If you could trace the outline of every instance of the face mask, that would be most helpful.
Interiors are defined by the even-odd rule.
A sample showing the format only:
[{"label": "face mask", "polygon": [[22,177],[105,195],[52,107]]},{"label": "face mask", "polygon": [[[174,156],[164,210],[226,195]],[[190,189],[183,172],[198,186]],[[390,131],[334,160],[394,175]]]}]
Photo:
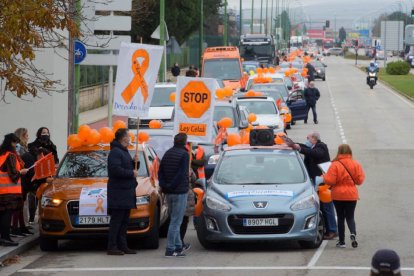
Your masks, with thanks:
[{"label": "face mask", "polygon": [[18,144],[16,144],[16,152],[19,152],[21,148],[21,146],[18,142]]},{"label": "face mask", "polygon": [[50,138],[50,136],[48,135],[41,135],[40,140],[41,138],[41,141],[45,142],[49,142]]},{"label": "face mask", "polygon": [[314,145],[308,140],[306,140],[304,144],[308,147],[310,148]]}]

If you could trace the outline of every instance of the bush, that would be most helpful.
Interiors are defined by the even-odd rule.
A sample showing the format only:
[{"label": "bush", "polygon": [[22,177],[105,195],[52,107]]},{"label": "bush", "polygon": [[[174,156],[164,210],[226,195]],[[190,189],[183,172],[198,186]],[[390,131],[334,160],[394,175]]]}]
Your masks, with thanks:
[{"label": "bush", "polygon": [[392,75],[407,75],[410,71],[411,67],[410,66],[407,62],[403,61],[398,61],[394,62],[391,62],[387,64],[386,70],[387,74]]}]

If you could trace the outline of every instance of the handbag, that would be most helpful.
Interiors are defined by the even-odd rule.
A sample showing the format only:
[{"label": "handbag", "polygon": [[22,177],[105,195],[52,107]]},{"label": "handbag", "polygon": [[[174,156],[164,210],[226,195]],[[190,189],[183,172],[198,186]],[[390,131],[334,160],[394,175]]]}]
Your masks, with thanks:
[{"label": "handbag", "polygon": [[356,182],[352,175],[347,168],[342,162],[338,160],[339,164],[340,162],[341,164],[346,170],[351,177],[354,183],[355,186],[356,184]]}]

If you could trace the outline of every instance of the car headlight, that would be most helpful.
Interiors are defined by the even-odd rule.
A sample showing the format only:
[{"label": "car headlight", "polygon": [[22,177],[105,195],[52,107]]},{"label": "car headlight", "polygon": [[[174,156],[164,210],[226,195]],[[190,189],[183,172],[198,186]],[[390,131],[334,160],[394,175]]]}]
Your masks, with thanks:
[{"label": "car headlight", "polygon": [[311,195],[292,204],[290,208],[293,211],[295,211],[307,209],[315,207],[317,207],[317,202],[314,195]]},{"label": "car headlight", "polygon": [[226,211],[230,211],[231,209],[231,207],[227,204],[221,201],[210,196],[207,196],[206,199],[206,203],[208,208],[215,210]]},{"label": "car headlight", "polygon": [[41,200],[41,206],[44,207],[57,207],[64,201],[60,199],[46,197],[42,197]]},{"label": "car headlight", "polygon": [[219,159],[219,155],[213,155],[209,157],[208,163],[209,165],[213,164],[217,164]]},{"label": "car headlight", "polygon": [[321,70],[317,70],[318,73],[321,73]]},{"label": "car headlight", "polygon": [[150,203],[150,196],[148,195],[144,195],[146,196],[140,196],[136,197],[136,204],[137,206],[141,205],[145,205]]}]

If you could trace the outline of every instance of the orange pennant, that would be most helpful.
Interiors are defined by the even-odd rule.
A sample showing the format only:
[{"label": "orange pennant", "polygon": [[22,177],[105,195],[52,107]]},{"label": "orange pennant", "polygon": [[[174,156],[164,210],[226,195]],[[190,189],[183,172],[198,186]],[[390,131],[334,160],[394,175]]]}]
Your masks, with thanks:
[{"label": "orange pennant", "polygon": [[[126,103],[129,104],[139,88],[141,88],[141,92],[143,96],[145,103],[148,97],[148,87],[146,81],[145,83],[144,75],[147,70],[149,66],[149,55],[147,51],[142,49],[137,49],[132,56],[132,72],[135,74],[132,80],[122,93],[121,95]],[[138,58],[143,58],[142,66],[138,61]]]}]

